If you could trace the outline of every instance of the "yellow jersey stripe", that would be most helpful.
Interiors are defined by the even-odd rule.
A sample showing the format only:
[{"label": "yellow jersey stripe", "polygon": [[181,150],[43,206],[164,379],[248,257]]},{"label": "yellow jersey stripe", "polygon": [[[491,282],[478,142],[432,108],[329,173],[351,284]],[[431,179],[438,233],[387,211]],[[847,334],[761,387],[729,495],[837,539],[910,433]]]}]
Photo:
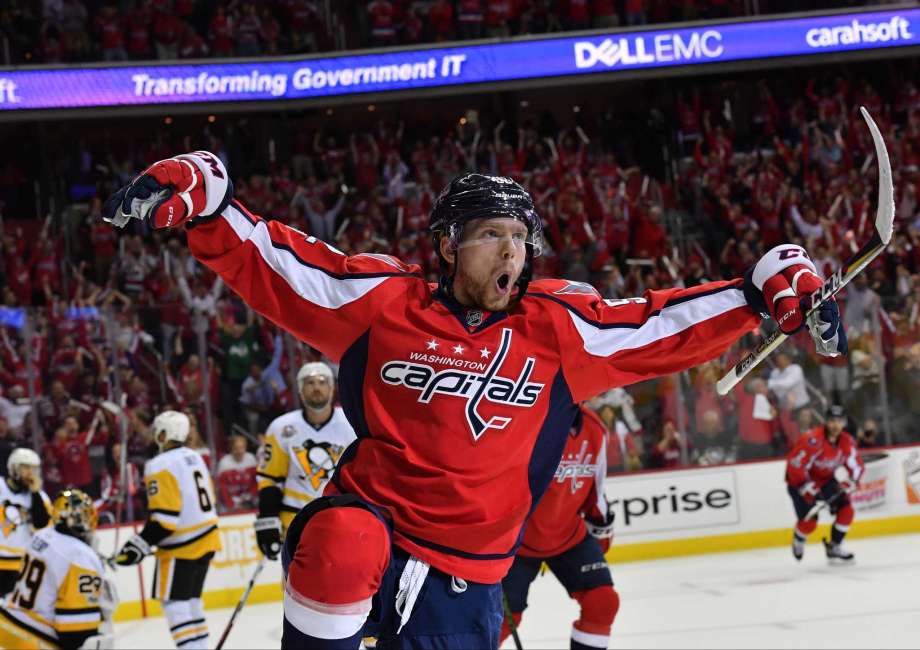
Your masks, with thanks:
[{"label": "yellow jersey stripe", "polygon": [[26,623],[12,616],[5,609],[0,609],[0,628],[8,626],[18,634],[24,634],[32,638],[36,638],[50,643],[57,647],[58,641],[54,636],[32,627]]},{"label": "yellow jersey stripe", "polygon": [[314,497],[297,491],[289,488],[283,488],[283,496],[291,496],[306,502],[313,501]]},{"label": "yellow jersey stripe", "polygon": [[201,626],[188,629],[180,630],[171,634],[176,642],[180,641],[187,637],[194,636],[208,632],[207,626]]},{"label": "yellow jersey stripe", "polygon": [[100,625],[102,621],[101,615],[97,621],[76,622],[72,623],[64,622],[57,622],[55,625],[55,629],[60,632],[84,631],[97,629]]},{"label": "yellow jersey stripe", "polygon": [[176,478],[170,471],[163,470],[145,477],[145,483],[148,494],[148,509],[153,510],[158,510],[170,512],[181,512],[182,501],[180,489]]}]

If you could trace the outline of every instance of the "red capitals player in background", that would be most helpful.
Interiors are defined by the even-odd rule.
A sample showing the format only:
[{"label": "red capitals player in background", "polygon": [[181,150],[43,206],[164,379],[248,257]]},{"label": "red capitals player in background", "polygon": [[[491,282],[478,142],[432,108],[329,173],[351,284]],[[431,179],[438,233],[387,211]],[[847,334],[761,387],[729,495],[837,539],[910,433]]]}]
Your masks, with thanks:
[{"label": "red capitals player in background", "polygon": [[[800,300],[822,285],[804,249],[790,244],[769,251],[743,279],[647,293],[629,300],[604,300],[591,285],[551,278],[530,282],[534,259],[542,250],[542,222],[527,191],[509,178],[466,172],[449,183],[433,207],[428,229],[441,263],[440,283],[429,284],[418,267],[385,254],[348,255],[279,221],[265,221],[234,200],[225,165],[211,153],[199,151],[156,163],[106,202],[103,216],[118,227],[137,217],[154,229],[185,227],[190,250],[255,310],[339,364],[339,398],[358,439],[343,453],[323,497],[310,502],[294,519],[283,544],[284,612],[282,647],[357,649],[363,636],[377,636],[380,648],[497,648],[503,619],[501,583],[518,551],[525,521],[552,480],[580,403],[608,389],[682,370],[720,356],[731,344],[771,315],[786,333],[807,325]],[[829,301],[806,320],[816,348],[824,355],[846,353],[846,337],[835,302]]]},{"label": "red capitals player in background", "polygon": [[[612,625],[619,607],[619,596],[614,588],[609,566],[604,556],[613,535],[613,517],[606,499],[603,486],[606,473],[606,429],[598,417],[588,408],[581,406],[578,415],[569,430],[562,458],[551,482],[533,514],[528,518],[521,546],[509,572],[501,583],[515,626],[519,625],[526,606],[529,587],[545,562],[580,607],[580,618],[573,624],[570,646],[572,650],[607,648]],[[510,629],[507,619],[502,628],[502,642],[509,635]]]},{"label": "red capitals player in background", "polygon": [[[802,436],[787,457],[786,479],[798,520],[794,530],[792,550],[796,559],[801,561],[807,537],[817,527],[817,513],[812,511],[818,497],[826,503],[831,513],[837,515],[832,528],[830,541],[824,540],[827,558],[832,561],[851,562],[855,557],[841,545],[854,517],[854,510],[848,495],[855,489],[864,471],[864,464],[858,453],[856,443],[850,433],[844,431],[847,418],[842,406],[832,405],[828,410],[825,425],[817,427]],[[834,473],[841,467],[845,468],[848,478],[839,482]]]}]

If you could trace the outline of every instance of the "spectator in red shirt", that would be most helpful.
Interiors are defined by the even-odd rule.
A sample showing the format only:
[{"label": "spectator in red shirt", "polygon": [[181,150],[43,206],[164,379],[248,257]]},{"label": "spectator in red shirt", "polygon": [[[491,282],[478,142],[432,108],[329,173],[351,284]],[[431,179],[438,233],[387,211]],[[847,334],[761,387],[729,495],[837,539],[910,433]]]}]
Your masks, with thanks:
[{"label": "spectator in red shirt", "polygon": [[67,417],[60,428],[56,429],[53,445],[53,453],[56,458],[62,485],[76,487],[88,492],[92,492],[93,477],[89,457],[89,449],[86,443],[88,432],[80,432],[77,419],[73,417]]},{"label": "spectator in red shirt", "polygon": [[735,389],[735,396],[737,401],[738,427],[740,441],[739,460],[750,460],[768,458],[774,455],[773,439],[776,427],[775,422],[778,412],[768,399],[768,389],[766,381],[759,377],[740,384]]},{"label": "spectator in red shirt", "polygon": [[422,42],[423,37],[424,25],[419,15],[417,10],[411,10],[406,15],[404,19],[401,31],[402,35],[401,42],[407,44],[417,44]]},{"label": "spectator in red shirt", "polygon": [[117,251],[117,234],[99,218],[93,220],[90,233],[90,240],[93,251],[94,279],[98,284],[102,285],[106,283]]},{"label": "spectator in red shirt", "polygon": [[657,206],[651,206],[647,212],[643,211],[633,225],[631,252],[638,257],[658,259],[666,252],[666,233],[660,223],[661,217],[661,208]]},{"label": "spectator in red shirt", "polygon": [[367,13],[370,19],[371,35],[371,40],[373,44],[383,46],[395,44],[396,38],[395,9],[392,3],[388,0],[370,0],[367,6]]},{"label": "spectator in red shirt", "polygon": [[482,0],[459,0],[458,5],[458,18],[459,34],[462,39],[471,39],[480,38],[482,35],[484,15],[483,11]]},{"label": "spectator in red shirt", "polygon": [[563,26],[568,30],[580,30],[589,28],[591,24],[591,17],[590,13],[589,0],[566,0],[565,5],[565,11],[563,15]]},{"label": "spectator in red shirt", "polygon": [[453,24],[454,12],[453,5],[447,0],[436,0],[434,4],[429,8],[428,15],[428,22],[433,38],[437,42],[451,40],[454,38],[454,28]]},{"label": "spectator in red shirt", "polygon": [[486,0],[486,11],[484,19],[485,31],[486,35],[493,38],[510,36],[510,31],[509,20],[511,16],[512,8],[512,0]]},{"label": "spectator in red shirt", "polygon": [[658,442],[652,447],[651,456],[651,462],[653,466],[664,469],[676,468],[682,466],[682,447],[686,445],[689,453],[689,442],[684,434],[678,431],[673,421],[665,420]]},{"label": "spectator in red shirt", "polygon": [[[151,41],[150,32],[151,16],[149,11],[144,5],[140,5],[130,12],[126,20],[127,43],[127,51],[131,58],[137,60],[151,58]],[[100,220],[93,220],[93,230]]]},{"label": "spectator in red shirt", "polygon": [[262,50],[260,38],[261,30],[261,23],[255,7],[252,3],[248,3],[243,6],[242,14],[237,22],[236,37],[236,52],[238,56],[245,57],[254,57],[260,55]]},{"label": "spectator in red shirt", "polygon": [[647,0],[625,0],[624,6],[626,17],[626,25],[630,26],[639,25],[643,25],[647,23],[647,19],[646,8]]},{"label": "spectator in red shirt", "polygon": [[263,47],[263,53],[266,55],[275,55],[279,54],[279,49],[278,42],[280,34],[280,26],[274,15],[269,7],[263,6],[261,11],[260,18],[261,28],[260,37]]},{"label": "spectator in red shirt", "polygon": [[256,471],[257,463],[254,455],[247,450],[246,440],[241,436],[232,436],[229,444],[230,452],[222,457],[218,464],[216,473],[219,501],[223,511],[236,511],[257,507],[258,495],[256,480]]},{"label": "spectator in red shirt", "polygon": [[127,60],[127,54],[124,48],[124,31],[122,22],[117,14],[117,8],[113,5],[106,5],[101,7],[95,20],[94,25],[104,61],[120,61]]},{"label": "spectator in red shirt", "polygon": [[155,13],[153,20],[153,37],[157,58],[161,60],[173,60],[178,58],[178,47],[184,23],[180,18],[170,11],[164,11]]},{"label": "spectator in red shirt", "polygon": [[229,57],[233,55],[233,49],[235,33],[235,27],[233,19],[226,12],[223,6],[219,5],[209,25],[209,35],[211,50],[215,57]]},{"label": "spectator in red shirt", "polygon": [[616,4],[615,0],[593,0],[593,28],[610,28],[619,26],[620,21],[616,8]]}]

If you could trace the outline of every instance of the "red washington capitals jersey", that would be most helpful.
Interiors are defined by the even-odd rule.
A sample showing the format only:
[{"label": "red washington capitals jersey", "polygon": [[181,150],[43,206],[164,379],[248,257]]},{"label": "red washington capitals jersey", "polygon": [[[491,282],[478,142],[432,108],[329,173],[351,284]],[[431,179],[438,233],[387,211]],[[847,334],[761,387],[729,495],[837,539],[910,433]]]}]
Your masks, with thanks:
[{"label": "red washington capitals jersey", "polygon": [[605,300],[589,285],[561,280],[533,281],[526,296],[508,312],[489,313],[463,308],[426,281],[418,268],[379,253],[346,256],[333,247],[278,222],[261,220],[234,201],[216,219],[188,228],[189,247],[196,258],[220,275],[252,308],[340,364],[338,381],[341,404],[359,439],[342,454],[331,485],[384,508],[393,519],[395,544],[444,572],[475,582],[496,583],[506,574],[519,545],[524,522],[555,473],[578,403],[610,388],[685,369],[715,357],[760,320],[745,302],[740,280],[646,293],[641,299]]},{"label": "red washington capitals jersey", "polygon": [[582,406],[580,415],[570,427],[562,457],[551,482],[532,515],[527,520],[522,543],[518,553],[522,556],[548,558],[561,554],[578,544],[585,538],[587,531],[582,514],[601,520],[607,511],[607,504],[604,494],[604,481],[606,474],[606,442],[607,430],[601,421],[589,408]]},{"label": "red washington capitals jersey", "polygon": [[845,467],[853,481],[858,482],[864,472],[864,464],[859,454],[853,437],[846,431],[841,432],[836,445],[829,442],[825,435],[824,426],[818,426],[800,437],[796,444],[787,456],[786,482],[793,487],[798,487],[811,480],[820,487],[832,478],[836,469],[841,466]]}]

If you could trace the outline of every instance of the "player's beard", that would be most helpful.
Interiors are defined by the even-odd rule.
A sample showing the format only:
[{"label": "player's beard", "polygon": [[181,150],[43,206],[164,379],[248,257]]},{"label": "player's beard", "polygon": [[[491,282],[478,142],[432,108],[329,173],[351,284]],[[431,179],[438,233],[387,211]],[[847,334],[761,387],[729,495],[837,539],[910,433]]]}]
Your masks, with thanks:
[{"label": "player's beard", "polygon": [[[500,268],[486,272],[478,271],[468,272],[462,263],[456,270],[454,281],[454,292],[456,297],[458,286],[462,286],[466,300],[460,302],[472,302],[466,306],[493,312],[505,310],[516,295],[517,289],[515,285],[520,276],[521,270],[515,272],[506,268]],[[498,284],[499,280],[504,285],[505,291],[501,291]],[[507,277],[501,279],[502,274]]]},{"label": "player's beard", "polygon": [[331,402],[331,395],[329,398],[317,399],[312,399],[308,397],[302,396],[303,402],[306,407],[307,408],[313,411],[321,411],[327,407]]}]

